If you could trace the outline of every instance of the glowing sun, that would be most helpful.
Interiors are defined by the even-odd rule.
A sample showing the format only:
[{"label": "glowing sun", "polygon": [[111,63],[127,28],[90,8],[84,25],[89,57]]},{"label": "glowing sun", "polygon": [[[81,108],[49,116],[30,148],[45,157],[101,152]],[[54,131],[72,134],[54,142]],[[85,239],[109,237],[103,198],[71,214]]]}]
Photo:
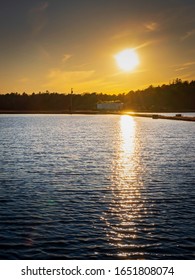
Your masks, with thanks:
[{"label": "glowing sun", "polygon": [[124,71],[131,71],[137,67],[139,63],[139,58],[135,50],[133,49],[126,49],[115,55],[115,57],[116,61],[119,67],[120,68]]}]

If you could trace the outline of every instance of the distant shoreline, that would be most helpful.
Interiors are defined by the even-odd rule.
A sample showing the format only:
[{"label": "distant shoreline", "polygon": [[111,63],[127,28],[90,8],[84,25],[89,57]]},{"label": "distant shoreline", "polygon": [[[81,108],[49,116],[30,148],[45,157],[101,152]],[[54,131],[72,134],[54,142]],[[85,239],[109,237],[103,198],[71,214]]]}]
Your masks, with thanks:
[{"label": "distant shoreline", "polygon": [[68,115],[77,114],[123,114],[123,112],[113,112],[97,111],[93,110],[79,111],[74,111],[70,112],[69,110],[67,111],[41,111],[43,110],[37,111],[21,111],[15,110],[17,111],[12,110],[8,111],[0,111],[0,114],[70,114]]},{"label": "distant shoreline", "polygon": [[177,114],[174,116],[168,116],[157,114],[152,113],[154,114],[152,114],[148,113],[150,114],[138,113],[131,113],[128,115],[136,117],[145,117],[154,119],[158,120],[159,119],[174,120],[181,121],[188,121],[195,122],[195,115],[194,117],[190,116],[182,116],[182,114]]},{"label": "distant shoreline", "polygon": [[182,111],[158,111],[160,112],[154,111],[133,111],[127,110],[129,111],[110,111],[86,110],[76,110],[71,112],[68,110],[61,110],[57,111],[53,110],[46,110],[48,111],[42,110],[39,111],[35,110],[23,110],[25,111],[17,110],[0,110],[0,114],[71,114],[102,114],[126,114],[154,114],[175,113],[195,113],[195,111],[184,110]]},{"label": "distant shoreline", "polygon": [[[134,117],[142,117],[156,119],[176,120],[179,121],[186,121],[195,122],[195,116],[183,116],[182,113],[194,113],[192,112],[163,112],[159,113],[153,112],[132,112],[122,111],[118,112],[106,111],[97,111],[93,110],[95,111],[72,111],[74,112],[66,111],[0,111],[0,114],[16,114],[20,115],[25,114],[30,114],[28,115],[34,114],[38,115],[39,114],[48,114],[52,115],[56,114],[73,115],[80,115],[78,114],[87,115],[128,115]],[[173,116],[169,116],[161,115],[161,113],[171,113],[176,114]]]}]

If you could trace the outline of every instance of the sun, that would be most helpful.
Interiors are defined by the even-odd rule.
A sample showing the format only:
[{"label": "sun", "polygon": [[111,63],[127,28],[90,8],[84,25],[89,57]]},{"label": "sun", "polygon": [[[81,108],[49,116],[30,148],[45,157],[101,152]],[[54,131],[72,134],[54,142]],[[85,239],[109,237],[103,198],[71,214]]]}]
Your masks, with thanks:
[{"label": "sun", "polygon": [[137,52],[133,49],[126,49],[115,55],[115,57],[116,61],[119,67],[120,68],[124,71],[131,71],[135,69],[139,64],[139,58]]}]

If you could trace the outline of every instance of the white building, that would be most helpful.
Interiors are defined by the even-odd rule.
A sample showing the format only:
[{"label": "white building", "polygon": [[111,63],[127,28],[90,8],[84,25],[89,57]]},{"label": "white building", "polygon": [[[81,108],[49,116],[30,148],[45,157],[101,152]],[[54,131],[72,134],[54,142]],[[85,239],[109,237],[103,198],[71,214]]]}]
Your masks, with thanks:
[{"label": "white building", "polygon": [[119,101],[106,101],[104,102],[98,102],[97,105],[97,110],[106,110],[111,111],[109,110],[114,111],[119,111],[123,109],[123,103],[122,103]]}]

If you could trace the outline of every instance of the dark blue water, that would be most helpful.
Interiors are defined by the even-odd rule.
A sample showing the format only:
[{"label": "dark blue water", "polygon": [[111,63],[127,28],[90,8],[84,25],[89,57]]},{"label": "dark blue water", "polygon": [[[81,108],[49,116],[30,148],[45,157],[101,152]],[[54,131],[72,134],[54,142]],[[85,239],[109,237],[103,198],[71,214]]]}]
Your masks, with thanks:
[{"label": "dark blue water", "polygon": [[195,259],[195,124],[190,122],[182,122],[167,120],[156,120],[113,115],[71,115],[0,115],[0,259]]}]

